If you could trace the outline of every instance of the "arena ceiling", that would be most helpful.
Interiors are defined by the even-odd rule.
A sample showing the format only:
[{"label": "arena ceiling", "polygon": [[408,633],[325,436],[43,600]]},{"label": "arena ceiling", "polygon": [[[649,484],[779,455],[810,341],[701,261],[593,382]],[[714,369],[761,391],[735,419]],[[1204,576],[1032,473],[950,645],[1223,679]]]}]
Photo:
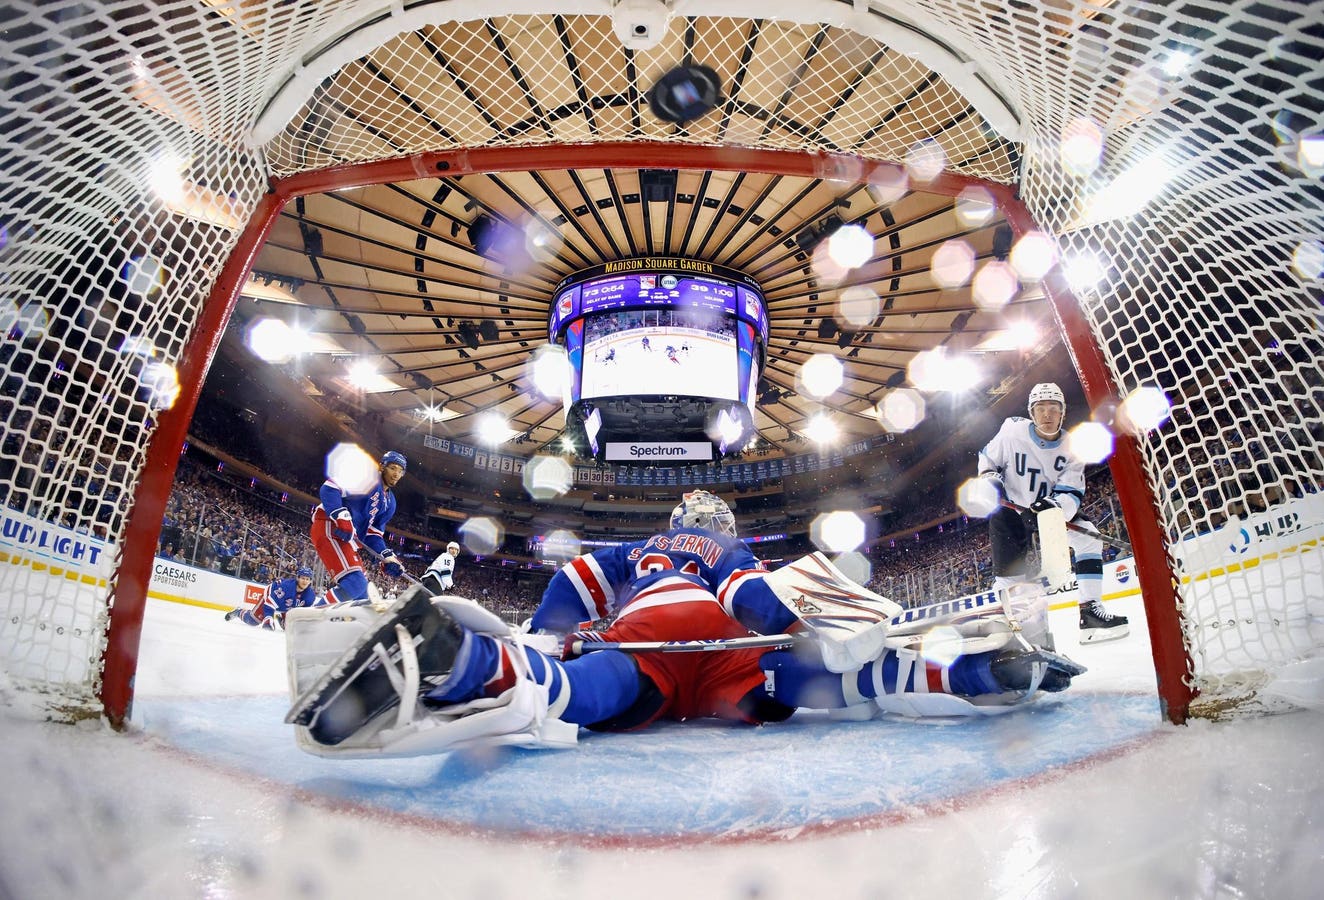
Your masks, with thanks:
[{"label": "arena ceiling", "polygon": [[[1013,181],[1020,162],[1016,148],[945,80],[911,56],[841,28],[766,20],[674,17],[661,44],[648,52],[623,48],[608,17],[547,15],[428,26],[396,37],[329,74],[265,148],[276,173],[371,164],[374,159],[475,147],[512,148],[500,169],[364,184],[352,173],[332,190],[300,196],[287,205],[260,252],[231,325],[232,336],[272,315],[309,332],[324,348],[275,367],[350,428],[367,414],[410,433],[420,429],[478,445],[481,414],[496,410],[511,423],[505,451],[525,455],[556,442],[566,424],[561,404],[533,390],[529,360],[546,342],[551,293],[562,277],[616,259],[660,256],[713,262],[751,275],[764,289],[771,323],[755,421],[760,448],[775,453],[800,452],[810,418],[826,412],[847,441],[882,433],[875,409],[887,391],[916,381],[911,364],[925,351],[972,355],[984,372],[968,397],[983,408],[1033,376],[1062,377],[1065,372],[1030,371],[1060,342],[1049,305],[1033,283],[1016,283],[1003,211],[979,185]],[[681,124],[663,122],[649,105],[648,90],[667,72],[692,63],[712,67],[721,82],[720,98],[709,112]],[[813,397],[800,382],[801,366],[817,353],[844,363],[844,384],[827,397]],[[868,230],[873,247],[861,264],[844,268],[827,253],[834,230],[852,224]],[[795,153],[818,162],[804,170],[740,164],[742,149]],[[489,224],[517,239],[513,248],[480,253],[474,235]],[[943,249],[969,272],[942,287],[934,277],[935,257]],[[366,389],[350,380],[349,365],[366,361],[386,380]],[[602,147],[632,146],[625,158]]]}]

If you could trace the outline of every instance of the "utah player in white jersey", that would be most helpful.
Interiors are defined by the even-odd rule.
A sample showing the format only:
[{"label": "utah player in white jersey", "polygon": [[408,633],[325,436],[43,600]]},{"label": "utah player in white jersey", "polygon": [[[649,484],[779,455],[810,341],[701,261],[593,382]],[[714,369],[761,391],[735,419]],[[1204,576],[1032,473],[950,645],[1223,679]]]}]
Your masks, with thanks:
[{"label": "utah player in white jersey", "polygon": [[[1031,419],[1009,417],[978,456],[978,474],[993,481],[1004,498],[1035,513],[1053,506],[1061,507],[1065,520],[1097,534],[1096,526],[1078,515],[1084,499],[1085,482],[1083,465],[1068,454],[1064,446],[1065,396],[1055,383],[1035,384],[1027,401]],[[1121,638],[1129,634],[1128,618],[1108,613],[1102,603],[1102,542],[1097,536],[1070,529],[1068,536],[1075,558],[1074,568],[1080,593],[1080,642],[1085,643]],[[1001,507],[988,519],[996,591],[1027,580],[1027,556],[1033,527],[1018,510]]]}]

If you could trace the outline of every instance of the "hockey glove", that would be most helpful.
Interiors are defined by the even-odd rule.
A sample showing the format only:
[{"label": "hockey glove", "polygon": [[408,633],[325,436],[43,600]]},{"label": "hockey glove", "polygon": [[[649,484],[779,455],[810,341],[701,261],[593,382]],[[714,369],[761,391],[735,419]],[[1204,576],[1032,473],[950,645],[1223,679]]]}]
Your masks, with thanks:
[{"label": "hockey glove", "polygon": [[1007,499],[1006,489],[1002,479],[996,472],[988,472],[981,475],[981,477],[990,482],[993,486],[996,492],[998,500],[1002,501]]},{"label": "hockey glove", "polygon": [[348,509],[342,506],[329,514],[333,526],[332,536],[343,542],[349,542],[353,540],[354,534],[354,527],[352,517]]},{"label": "hockey glove", "polygon": [[380,563],[380,568],[383,573],[389,577],[398,578],[403,577],[405,573],[404,568],[393,551],[388,550],[381,554]]},{"label": "hockey glove", "polygon": [[1056,502],[1047,497],[1040,497],[1028,508],[1031,513],[1037,514],[1046,510],[1060,508]]}]

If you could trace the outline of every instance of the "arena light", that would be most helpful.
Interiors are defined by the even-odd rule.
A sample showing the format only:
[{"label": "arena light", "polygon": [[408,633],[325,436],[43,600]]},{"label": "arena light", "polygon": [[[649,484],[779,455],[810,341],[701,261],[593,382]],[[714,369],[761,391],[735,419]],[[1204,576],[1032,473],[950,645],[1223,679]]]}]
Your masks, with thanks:
[{"label": "arena light", "polygon": [[1012,249],[1010,256],[1010,263],[1020,281],[1038,282],[1050,271],[1057,261],[1057,246],[1049,236],[1039,231],[1030,231],[1021,236]]},{"label": "arena light", "polygon": [[961,354],[948,354],[943,347],[916,354],[907,368],[907,375],[911,384],[919,390],[931,393],[943,392],[958,393],[974,389],[983,379],[983,373],[971,357]]},{"label": "arena light", "polygon": [[1103,258],[1093,250],[1067,252],[1062,261],[1062,273],[1072,291],[1079,294],[1094,289],[1107,275],[1108,267]]},{"label": "arena light", "polygon": [[272,317],[263,317],[251,322],[245,333],[245,342],[252,353],[265,362],[272,363],[284,363],[292,357],[293,338],[290,327],[283,320]]},{"label": "arena light", "polygon": [[1094,121],[1088,118],[1077,118],[1068,123],[1062,131],[1059,153],[1063,168],[1070,174],[1079,177],[1088,176],[1096,170],[1102,158],[1104,139],[1102,131]]},{"label": "arena light", "polygon": [[1164,190],[1174,174],[1174,169],[1161,152],[1156,152],[1124,170],[1085,202],[1086,224],[1099,224],[1132,217],[1139,213]]}]

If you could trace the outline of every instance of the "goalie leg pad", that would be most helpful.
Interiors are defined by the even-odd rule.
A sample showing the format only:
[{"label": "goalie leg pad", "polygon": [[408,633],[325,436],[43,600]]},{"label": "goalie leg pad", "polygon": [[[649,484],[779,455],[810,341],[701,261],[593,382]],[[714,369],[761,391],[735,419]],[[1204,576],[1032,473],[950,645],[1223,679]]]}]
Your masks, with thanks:
[{"label": "goalie leg pad", "polygon": [[317,743],[335,746],[361,729],[366,724],[404,701],[408,706],[401,718],[410,718],[421,681],[430,688],[441,683],[450,672],[463,643],[464,631],[452,617],[433,606],[427,592],[418,586],[405,594],[376,623],[376,628],[360,636],[316,682],[299,696],[287,715],[286,722],[305,727]]}]

